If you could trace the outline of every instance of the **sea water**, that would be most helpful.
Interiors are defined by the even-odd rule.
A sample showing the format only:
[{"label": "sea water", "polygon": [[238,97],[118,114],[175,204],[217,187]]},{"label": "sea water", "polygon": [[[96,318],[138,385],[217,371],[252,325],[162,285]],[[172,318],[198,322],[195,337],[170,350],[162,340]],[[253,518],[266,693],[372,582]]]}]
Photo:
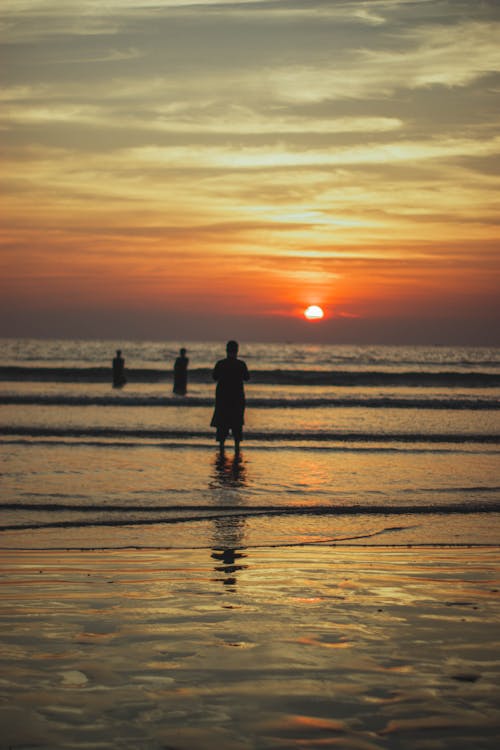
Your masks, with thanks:
[{"label": "sea water", "polygon": [[[288,545],[498,545],[500,500],[500,348],[403,347],[241,343],[240,354],[251,372],[241,455],[235,456],[229,439],[225,456],[220,457],[210,423],[214,400],[213,364],[224,355],[224,342],[118,342],[9,339],[0,343],[0,436],[2,455],[0,541],[2,548],[205,548],[233,555],[241,549]],[[182,344],[190,357],[187,396],[172,394],[173,362]],[[112,389],[111,361],[117,347],[123,349],[128,384],[122,389]]]}]

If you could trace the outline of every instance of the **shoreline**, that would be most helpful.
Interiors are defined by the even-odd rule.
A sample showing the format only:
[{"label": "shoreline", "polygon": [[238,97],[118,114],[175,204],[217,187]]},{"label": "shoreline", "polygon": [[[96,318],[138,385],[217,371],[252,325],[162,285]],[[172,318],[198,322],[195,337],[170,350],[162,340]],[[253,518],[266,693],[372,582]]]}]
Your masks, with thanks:
[{"label": "shoreline", "polygon": [[[390,551],[431,550],[487,549],[500,550],[500,543],[482,542],[432,542],[424,543],[420,542],[412,543],[353,543],[349,541],[332,543],[308,541],[309,542],[270,543],[239,545],[234,548],[239,552],[245,552],[286,549],[340,549],[369,550],[373,549]],[[222,545],[179,546],[167,545],[139,545],[130,544],[117,546],[97,546],[11,547],[0,548],[0,559],[3,554],[18,553],[51,553],[56,552],[77,553],[124,552],[128,551],[141,552],[198,552],[227,549]]]},{"label": "shoreline", "polygon": [[1,748],[120,748],[124,750],[211,750],[262,750],[297,747],[335,747],[359,749],[496,748],[500,734],[499,687],[500,551],[495,547],[371,547],[310,545],[292,547],[172,549],[131,549],[96,551],[1,550],[1,644],[0,719],[4,728]]}]

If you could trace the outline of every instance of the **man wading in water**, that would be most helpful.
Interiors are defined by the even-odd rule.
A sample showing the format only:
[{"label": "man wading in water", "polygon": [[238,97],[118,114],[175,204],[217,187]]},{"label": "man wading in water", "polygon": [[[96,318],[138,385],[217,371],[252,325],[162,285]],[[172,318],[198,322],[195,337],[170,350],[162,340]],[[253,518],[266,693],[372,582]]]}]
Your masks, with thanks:
[{"label": "man wading in water", "polygon": [[244,423],[245,397],[243,382],[249,380],[249,373],[245,362],[237,358],[239,344],[235,341],[229,341],[226,346],[227,357],[217,362],[213,371],[213,378],[217,382],[215,398],[215,408],[211,423],[217,429],[216,438],[220,446],[220,453],[224,452],[225,441],[231,431],[235,444],[235,453],[239,452],[240,441],[242,440],[242,427]]}]

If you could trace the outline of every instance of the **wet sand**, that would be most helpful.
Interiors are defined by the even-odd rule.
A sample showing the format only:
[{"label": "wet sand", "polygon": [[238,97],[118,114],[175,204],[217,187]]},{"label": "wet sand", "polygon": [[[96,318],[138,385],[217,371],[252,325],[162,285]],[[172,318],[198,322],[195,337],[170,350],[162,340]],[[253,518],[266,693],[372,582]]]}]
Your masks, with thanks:
[{"label": "wet sand", "polygon": [[75,748],[149,750],[265,750],[273,748],[398,748],[422,750],[496,748],[500,737],[500,646],[499,550],[495,548],[349,548],[311,546],[241,550],[136,550],[80,552],[1,552],[0,749]]}]

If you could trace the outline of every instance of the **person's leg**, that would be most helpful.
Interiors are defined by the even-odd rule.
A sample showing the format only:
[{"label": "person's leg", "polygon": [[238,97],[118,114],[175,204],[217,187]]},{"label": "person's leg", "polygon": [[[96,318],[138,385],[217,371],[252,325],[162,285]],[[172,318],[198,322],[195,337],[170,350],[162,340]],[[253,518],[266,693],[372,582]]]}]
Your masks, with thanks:
[{"label": "person's leg", "polygon": [[219,426],[217,429],[216,439],[219,443],[220,452],[221,456],[224,452],[225,448],[225,440],[227,436],[227,430],[224,428]]},{"label": "person's leg", "polygon": [[241,426],[236,426],[238,427],[233,427],[232,432],[234,440],[235,449],[235,453],[238,454],[240,449],[240,443],[242,439],[242,430]]}]

